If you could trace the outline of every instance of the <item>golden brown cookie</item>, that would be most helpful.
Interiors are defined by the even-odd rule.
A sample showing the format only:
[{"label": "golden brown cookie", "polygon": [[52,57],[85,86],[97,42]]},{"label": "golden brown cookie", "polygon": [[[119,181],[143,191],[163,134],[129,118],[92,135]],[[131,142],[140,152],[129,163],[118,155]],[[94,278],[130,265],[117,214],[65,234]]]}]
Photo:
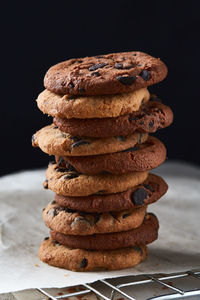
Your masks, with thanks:
[{"label": "golden brown cookie", "polygon": [[94,194],[108,194],[120,192],[127,190],[142,183],[144,181],[145,181],[148,175],[148,172],[133,172],[126,174],[118,175],[110,174],[89,176],[83,174],[79,174],[75,172],[66,172],[66,170],[58,167],[56,164],[50,164],[47,170],[46,174],[46,178],[45,187],[50,189],[56,193],[60,195],[69,196],[86,196]]},{"label": "golden brown cookie", "polygon": [[146,206],[141,207],[128,210],[124,210],[119,212],[98,213],[94,214],[81,212],[72,210],[65,207],[58,206],[57,204],[49,204],[43,211],[43,218],[45,225],[54,231],[62,233],[68,235],[90,235],[98,233],[118,232],[122,231],[126,231],[135,228],[139,227],[142,223],[144,219],[146,212]]},{"label": "golden brown cookie", "polygon": [[73,156],[56,157],[56,161],[59,166],[64,167],[68,170],[73,168],[80,173],[91,175],[102,174],[106,173],[119,174],[123,174],[136,171],[145,171],[153,169],[159,166],[165,161],[166,157],[166,149],[163,143],[156,138],[149,136],[145,142],[141,144],[137,144],[133,147],[120,152],[113,153],[109,154],[89,156]]},{"label": "golden brown cookie", "polygon": [[80,249],[72,249],[61,245],[50,238],[43,241],[40,247],[39,252],[39,258],[44,262],[52,266],[67,269],[73,271],[77,271],[81,272],[86,271],[116,270],[135,266],[146,259],[148,254],[148,248],[145,246],[139,246],[114,250],[100,251],[91,251]]},{"label": "golden brown cookie", "polygon": [[53,201],[54,205],[56,203],[59,205],[70,209],[93,213],[101,213],[111,211],[118,211],[140,207],[144,205],[148,205],[157,201],[167,192],[168,186],[164,180],[160,177],[153,174],[149,174],[147,178],[143,183],[128,190],[124,192],[106,195],[93,195],[82,197],[78,197],[64,196],[55,194],[55,201]]},{"label": "golden brown cookie", "polygon": [[46,90],[39,94],[37,100],[37,104],[40,110],[44,113],[50,115],[54,117],[66,118],[70,119],[71,118],[83,119],[88,118],[98,118],[117,117],[126,114],[131,113],[138,110],[141,104],[147,102],[150,96],[147,89],[141,89],[130,93],[115,95],[109,95],[87,96],[81,96],[59,95]]},{"label": "golden brown cookie", "polygon": [[69,156],[75,156],[96,155],[100,154],[111,153],[121,151],[132,147],[138,143],[144,142],[147,138],[149,134],[135,132],[131,135],[124,138],[120,137],[113,137],[101,139],[95,138],[89,138],[85,137],[79,138],[72,136],[66,133],[61,132],[57,127],[52,124],[43,128],[35,133],[32,138],[32,143],[34,147],[38,147],[44,152],[50,155]]},{"label": "golden brown cookie", "polygon": [[71,94],[76,95],[78,94],[91,95],[114,94],[131,92],[156,83],[163,80],[167,74],[167,67],[159,58],[155,58],[145,53],[137,51],[116,53],[91,57],[72,59],[62,62],[50,68],[46,74],[44,80],[45,87],[49,90],[59,94]]},{"label": "golden brown cookie", "polygon": [[102,138],[116,136],[126,136],[131,134],[135,131],[150,133],[169,126],[173,120],[173,113],[171,109],[167,106],[155,100],[155,96],[150,98],[151,101],[149,101],[140,106],[139,110],[134,112],[117,117],[101,118],[87,118],[83,119],[73,118],[69,119],[56,117],[54,119],[54,123],[61,131],[70,133],[71,135],[78,136],[97,137]]}]

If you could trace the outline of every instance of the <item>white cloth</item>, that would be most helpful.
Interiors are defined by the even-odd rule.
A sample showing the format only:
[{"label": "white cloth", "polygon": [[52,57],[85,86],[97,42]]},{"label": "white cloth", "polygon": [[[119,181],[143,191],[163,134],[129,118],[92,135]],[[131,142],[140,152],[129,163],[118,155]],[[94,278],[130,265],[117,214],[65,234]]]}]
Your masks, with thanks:
[{"label": "white cloth", "polygon": [[39,246],[44,237],[48,235],[48,229],[44,226],[41,215],[41,210],[49,201],[53,200],[53,193],[42,189],[42,183],[45,178],[44,170],[27,171],[9,175],[0,178],[0,293],[38,287],[59,287],[75,285],[81,283],[92,282],[103,278],[146,273],[167,273],[192,269],[200,267],[200,184],[200,168],[193,166],[177,162],[168,162],[157,169],[155,173],[162,176],[169,183],[169,190],[166,196],[156,203],[149,206],[149,211],[153,212],[158,216],[160,223],[159,239],[150,246],[150,254],[148,260],[134,268],[119,271],[93,272],[88,273],[80,272],[79,273],[48,266],[40,261],[37,256]]}]

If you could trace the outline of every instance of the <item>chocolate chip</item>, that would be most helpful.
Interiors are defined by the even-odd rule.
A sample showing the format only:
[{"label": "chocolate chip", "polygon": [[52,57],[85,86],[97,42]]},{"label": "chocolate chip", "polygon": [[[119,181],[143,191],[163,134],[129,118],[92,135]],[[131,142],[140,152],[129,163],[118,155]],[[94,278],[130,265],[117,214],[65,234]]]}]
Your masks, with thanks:
[{"label": "chocolate chip", "polygon": [[77,173],[69,173],[63,176],[65,177],[62,178],[67,179],[73,179],[79,177],[79,174]]},{"label": "chocolate chip", "polygon": [[121,84],[126,85],[130,85],[136,80],[136,76],[117,76],[116,78]]},{"label": "chocolate chip", "polygon": [[77,225],[76,224],[77,222],[81,222],[89,224],[91,226],[93,225],[86,219],[82,217],[76,217],[72,223],[71,222],[71,226]]},{"label": "chocolate chip", "polygon": [[124,219],[128,217],[129,216],[131,215],[127,213],[128,214],[123,214],[122,217]]},{"label": "chocolate chip", "polygon": [[53,129],[58,129],[58,126],[54,126]]},{"label": "chocolate chip", "polygon": [[44,240],[48,240],[49,238],[50,237],[45,237]]},{"label": "chocolate chip", "polygon": [[139,252],[142,257],[143,253],[143,252],[141,247],[139,246],[134,246],[133,249]]},{"label": "chocolate chip", "polygon": [[136,205],[143,205],[144,203],[144,198],[145,200],[148,196],[148,195],[147,191],[143,188],[140,188],[138,189],[134,192],[131,194],[131,198],[132,202]]},{"label": "chocolate chip", "polygon": [[56,162],[54,161],[49,161],[50,166],[51,165],[56,164]]},{"label": "chocolate chip", "polygon": [[44,207],[42,210],[42,213],[45,209]]},{"label": "chocolate chip", "polygon": [[83,258],[80,264],[80,268],[85,268],[88,264],[88,260],[85,258]]},{"label": "chocolate chip", "polygon": [[139,123],[140,125],[144,125],[144,121],[140,121]]},{"label": "chocolate chip", "polygon": [[84,93],[85,91],[85,89],[80,87],[78,89],[79,93]]},{"label": "chocolate chip", "polygon": [[109,213],[114,219],[118,219],[117,218],[114,212],[109,212]]},{"label": "chocolate chip", "polygon": [[75,213],[77,211],[72,209],[66,208],[62,208],[62,210],[66,211],[68,213]]},{"label": "chocolate chip", "polygon": [[54,169],[57,171],[55,172],[67,172],[67,169],[63,167],[59,168]]},{"label": "chocolate chip", "polygon": [[100,219],[100,214],[96,214],[98,215],[95,215],[94,220],[94,224],[96,224]]},{"label": "chocolate chip", "polygon": [[53,215],[54,217],[58,215],[60,210],[59,208],[54,208]]},{"label": "chocolate chip", "polygon": [[54,200],[50,203],[52,204],[56,204],[56,201]]},{"label": "chocolate chip", "polygon": [[148,81],[149,80],[151,76],[150,77],[150,72],[146,70],[143,70],[139,75],[146,81]]},{"label": "chocolate chip", "polygon": [[137,146],[133,146],[135,147],[131,147],[125,150],[121,151],[122,152],[130,152],[139,150],[139,147]]},{"label": "chocolate chip", "polygon": [[152,192],[153,190],[151,186],[147,184],[143,184],[143,186],[147,189]]},{"label": "chocolate chip", "polygon": [[57,164],[57,165],[62,166],[63,166],[64,160],[62,156],[60,156],[58,161]]},{"label": "chocolate chip", "polygon": [[79,140],[77,141],[71,145],[71,149],[72,149],[81,145],[91,144],[90,143],[90,142],[82,140]]},{"label": "chocolate chip", "polygon": [[72,81],[69,85],[69,88],[73,89],[74,87],[74,85]]},{"label": "chocolate chip", "polygon": [[90,67],[89,70],[90,71],[94,71],[100,68],[102,68],[108,64],[105,63],[100,63],[96,64]]},{"label": "chocolate chip", "polygon": [[123,69],[123,64],[121,63],[116,63],[114,67],[117,69]]},{"label": "chocolate chip", "polygon": [[77,60],[78,63],[82,63],[84,61],[80,60]]},{"label": "chocolate chip", "polygon": [[124,136],[115,136],[116,139],[122,141],[126,141],[126,137]]},{"label": "chocolate chip", "polygon": [[154,124],[154,120],[151,120],[149,123],[149,127],[152,128],[153,128]]},{"label": "chocolate chip", "polygon": [[44,189],[48,189],[48,180],[45,180],[43,184]]},{"label": "chocolate chip", "polygon": [[58,246],[62,246],[61,245],[58,241],[54,241],[54,244]]},{"label": "chocolate chip", "polygon": [[97,76],[98,77],[102,75],[97,71],[92,73],[91,72],[91,76]]},{"label": "chocolate chip", "polygon": [[68,172],[74,172],[79,173],[77,171],[69,162],[65,161],[66,167]]}]

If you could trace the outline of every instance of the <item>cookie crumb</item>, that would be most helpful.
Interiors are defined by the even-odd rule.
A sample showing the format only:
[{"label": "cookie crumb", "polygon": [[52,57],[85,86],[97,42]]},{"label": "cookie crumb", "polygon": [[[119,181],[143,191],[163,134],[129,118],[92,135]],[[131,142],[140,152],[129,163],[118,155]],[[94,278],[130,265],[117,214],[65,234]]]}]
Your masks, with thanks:
[{"label": "cookie crumb", "polygon": [[37,267],[39,267],[39,265],[37,264],[34,265]]}]

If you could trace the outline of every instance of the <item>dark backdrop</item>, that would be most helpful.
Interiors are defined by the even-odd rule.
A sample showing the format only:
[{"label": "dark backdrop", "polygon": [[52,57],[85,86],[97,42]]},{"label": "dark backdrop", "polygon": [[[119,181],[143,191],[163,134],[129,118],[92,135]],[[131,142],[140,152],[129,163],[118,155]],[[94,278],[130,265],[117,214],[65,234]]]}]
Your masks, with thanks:
[{"label": "dark backdrop", "polygon": [[199,121],[200,100],[199,96],[200,76],[199,55],[200,51],[199,40],[199,10],[198,1],[135,1],[54,1],[41,1],[5,1],[1,6],[1,101],[1,175],[22,169],[39,167],[47,165],[48,157],[42,151],[31,147],[31,134],[52,121],[39,111],[34,100],[43,89],[43,77],[48,68],[52,65],[68,58],[94,55],[112,52],[135,50],[140,50],[162,59],[168,65],[169,71],[168,78],[150,89],[172,107],[175,115],[174,124],[169,128],[159,131],[158,136],[166,143],[168,150],[168,158],[173,159],[179,159],[200,164],[200,159],[198,143],[200,126]]}]

